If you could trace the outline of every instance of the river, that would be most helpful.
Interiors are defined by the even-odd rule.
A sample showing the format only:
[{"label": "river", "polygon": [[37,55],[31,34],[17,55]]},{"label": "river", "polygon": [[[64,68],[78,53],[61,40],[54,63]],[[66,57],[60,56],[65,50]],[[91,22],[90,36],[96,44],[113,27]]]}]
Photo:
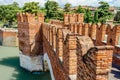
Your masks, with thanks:
[{"label": "river", "polygon": [[50,73],[48,72],[41,72],[38,74],[33,74],[28,71],[25,70],[20,67],[19,62],[19,51],[17,47],[6,47],[0,46],[0,80],[51,80]]}]

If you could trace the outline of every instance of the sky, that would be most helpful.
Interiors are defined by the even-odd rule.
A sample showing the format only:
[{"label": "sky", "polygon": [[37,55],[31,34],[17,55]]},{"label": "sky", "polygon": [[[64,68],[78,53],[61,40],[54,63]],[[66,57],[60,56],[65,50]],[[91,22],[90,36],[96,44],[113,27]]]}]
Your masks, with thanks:
[{"label": "sky", "polygon": [[[120,8],[120,0],[52,0],[58,2],[60,6],[64,6],[65,3],[70,3],[73,5],[71,6],[83,5],[96,6],[98,6],[98,2],[102,1],[106,1],[107,2],[112,6],[119,6]],[[21,7],[25,4],[23,3],[29,2],[36,1],[34,2],[38,2],[41,4],[39,5],[43,7],[45,2],[48,0],[0,0],[0,5],[4,5],[12,3],[15,1],[15,2],[19,3],[19,4]]]}]

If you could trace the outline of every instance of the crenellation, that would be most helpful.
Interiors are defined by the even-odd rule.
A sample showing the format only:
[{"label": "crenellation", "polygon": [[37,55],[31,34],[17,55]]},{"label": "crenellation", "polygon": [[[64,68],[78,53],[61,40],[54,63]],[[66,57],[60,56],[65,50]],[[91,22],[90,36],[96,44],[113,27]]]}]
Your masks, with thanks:
[{"label": "crenellation", "polygon": [[57,36],[56,41],[57,39],[56,46],[56,52],[58,57],[63,57],[63,34],[62,29],[64,28],[58,28],[57,31]]},{"label": "crenellation", "polygon": [[[52,20],[48,23],[45,23],[43,14],[36,15],[40,18],[37,22],[35,19],[28,20],[30,19],[35,17],[34,16],[30,14],[31,15],[27,14],[27,18],[28,17],[30,18],[27,20],[26,19],[26,14],[21,15],[23,16],[24,22],[21,21],[20,15],[18,15],[18,30],[19,44],[19,48],[22,53],[22,55],[28,56],[31,60],[32,63],[32,57],[42,56],[48,55],[49,59],[50,62],[52,66],[51,67],[54,79],[57,80],[108,80],[108,75],[111,69],[112,60],[118,63],[119,61],[115,55],[113,56],[113,51],[114,53],[115,54],[120,54],[120,49],[118,45],[119,45],[120,40],[120,26],[116,26],[112,28],[112,26],[111,25],[101,24],[100,26],[97,24],[83,23],[84,18],[84,14],[64,14],[64,22],[57,20]],[[44,65],[44,58],[41,58],[41,61],[43,61],[40,66],[43,68]],[[25,62],[21,57],[21,62],[19,63]],[[114,49],[113,45],[114,46],[116,47]],[[21,66],[24,67],[24,65]]]},{"label": "crenellation", "polygon": [[17,13],[17,21],[18,23],[23,22],[23,20],[22,13]]},{"label": "crenellation", "polygon": [[54,46],[52,46],[55,51],[56,49],[56,27],[54,25],[52,28],[52,36],[53,34],[52,39],[52,45]]},{"label": "crenellation", "polygon": [[64,14],[64,25],[68,25],[72,23],[78,22],[83,23],[84,19],[84,14]]},{"label": "crenellation", "polygon": [[90,24],[89,23],[85,23],[83,28],[82,29],[82,35],[87,36],[89,36],[89,32]]},{"label": "crenellation", "polygon": [[69,14],[64,14],[64,25],[68,25],[69,23]]},{"label": "crenellation", "polygon": [[67,75],[76,75],[77,73],[77,56],[76,52],[77,54],[76,48],[77,50],[77,44],[76,40],[77,40],[76,36],[68,34],[66,38],[66,40],[64,44],[64,48],[63,59],[63,65],[65,69],[65,71]]},{"label": "crenellation", "polygon": [[78,28],[78,34],[82,35],[83,23],[79,23]]},{"label": "crenellation", "polygon": [[37,14],[38,20],[39,23],[43,23],[44,21],[44,14]]},{"label": "crenellation", "polygon": [[84,14],[77,14],[77,22],[82,23],[84,22]]},{"label": "crenellation", "polygon": [[97,33],[96,35],[98,26],[97,24],[92,24],[89,32],[90,36],[93,40],[96,40],[96,37]]},{"label": "crenellation", "polygon": [[28,21],[26,13],[22,13],[23,22],[28,22]]}]

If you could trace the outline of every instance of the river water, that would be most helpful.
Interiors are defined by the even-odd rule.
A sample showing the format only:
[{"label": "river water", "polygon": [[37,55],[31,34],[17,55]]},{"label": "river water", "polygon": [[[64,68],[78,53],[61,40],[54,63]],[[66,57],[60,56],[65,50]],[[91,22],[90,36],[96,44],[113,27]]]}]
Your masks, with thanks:
[{"label": "river water", "polygon": [[6,47],[0,46],[0,80],[51,80],[50,73],[48,72],[41,72],[38,74],[33,74],[28,71],[25,70],[20,67],[19,62],[19,51],[17,47]]}]

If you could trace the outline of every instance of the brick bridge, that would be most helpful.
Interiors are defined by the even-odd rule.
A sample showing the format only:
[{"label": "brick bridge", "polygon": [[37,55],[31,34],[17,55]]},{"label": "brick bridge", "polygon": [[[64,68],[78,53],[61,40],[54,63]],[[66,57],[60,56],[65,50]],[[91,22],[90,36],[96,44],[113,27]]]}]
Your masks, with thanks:
[{"label": "brick bridge", "polygon": [[83,23],[84,15],[82,14],[64,14],[64,21],[52,20],[48,23],[44,23],[44,15],[42,14],[37,15],[36,19],[35,15],[26,13],[27,14],[19,14],[17,15],[18,19],[18,36],[19,40],[20,60],[20,66],[30,71],[45,71],[49,69],[51,74],[52,80],[108,80],[108,75],[111,69],[111,66],[113,54],[114,51],[114,62],[117,63],[118,61],[117,57],[120,53],[119,43],[120,39],[120,26],[116,26],[112,28],[112,26],[104,24],[100,25],[94,24]]}]

